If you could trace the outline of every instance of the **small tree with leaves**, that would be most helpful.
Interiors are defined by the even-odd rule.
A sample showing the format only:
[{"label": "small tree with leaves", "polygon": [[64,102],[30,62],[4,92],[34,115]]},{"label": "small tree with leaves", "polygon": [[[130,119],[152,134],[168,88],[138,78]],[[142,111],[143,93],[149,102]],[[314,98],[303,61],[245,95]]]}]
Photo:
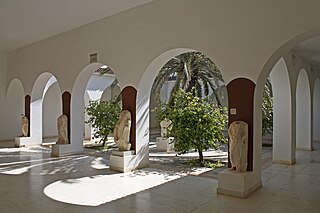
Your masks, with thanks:
[{"label": "small tree with leaves", "polygon": [[192,91],[190,92],[186,92],[180,88],[173,96],[173,105],[159,102],[159,107],[155,108],[156,115],[159,121],[165,118],[170,119],[172,123],[169,129],[168,136],[174,137],[175,149],[179,154],[185,154],[192,150],[196,150],[199,154],[199,160],[202,166],[204,162],[203,151],[212,148],[218,149],[219,145],[226,142],[226,139],[222,131],[226,129],[227,121],[227,114],[226,108],[217,107],[213,105],[213,100],[208,98],[203,98],[194,96]]},{"label": "small tree with leaves", "polygon": [[90,101],[88,106],[87,106],[85,110],[89,116],[89,120],[84,123],[89,124],[95,129],[95,131],[92,138],[98,139],[99,138],[102,143],[102,146],[104,146],[107,140],[108,135],[113,132],[116,123],[119,117],[119,115],[121,111],[120,102],[120,97],[113,99],[109,101]]}]

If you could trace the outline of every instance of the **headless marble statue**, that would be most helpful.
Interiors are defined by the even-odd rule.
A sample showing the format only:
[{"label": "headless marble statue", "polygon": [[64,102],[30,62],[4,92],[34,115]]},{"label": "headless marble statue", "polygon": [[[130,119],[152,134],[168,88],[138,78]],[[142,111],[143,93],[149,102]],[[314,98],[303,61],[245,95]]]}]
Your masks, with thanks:
[{"label": "headless marble statue", "polygon": [[119,119],[117,122],[114,129],[114,140],[116,144],[117,144],[120,151],[126,151],[130,150],[131,146],[130,142],[130,138],[131,118],[131,113],[127,110],[125,110],[120,113],[120,115]]},{"label": "headless marble statue", "polygon": [[161,130],[161,137],[163,138],[167,138],[168,134],[168,130],[171,130],[169,129],[172,122],[170,122],[172,121],[168,119],[164,119],[164,120],[160,122]]},{"label": "headless marble statue", "polygon": [[58,135],[58,139],[56,143],[57,144],[69,144],[68,137],[68,117],[66,115],[62,115],[58,117],[57,122]]},{"label": "headless marble statue", "polygon": [[29,124],[28,118],[25,116],[24,115],[21,119],[21,124],[23,137],[27,137],[28,136]]},{"label": "headless marble statue", "polygon": [[229,137],[229,149],[230,153],[231,169],[229,170],[234,170],[238,172],[245,172],[247,169],[247,164],[248,142],[248,125],[246,122],[242,121],[234,121],[230,126],[228,131]]}]

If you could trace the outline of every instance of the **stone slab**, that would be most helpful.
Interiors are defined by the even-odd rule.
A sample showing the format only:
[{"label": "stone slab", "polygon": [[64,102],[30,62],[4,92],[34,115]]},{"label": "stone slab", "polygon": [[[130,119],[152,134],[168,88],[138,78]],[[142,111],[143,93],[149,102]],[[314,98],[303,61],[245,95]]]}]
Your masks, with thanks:
[{"label": "stone slab", "polygon": [[228,169],[218,174],[218,184],[217,193],[220,194],[236,197],[242,198],[246,198],[247,197],[256,190],[260,188],[261,188],[262,184],[261,180],[255,183],[253,176],[253,172],[245,172],[241,173],[233,171],[229,171]]},{"label": "stone slab", "polygon": [[113,150],[110,156],[110,169],[113,170],[121,172],[129,172],[135,169],[136,167],[134,163],[136,161],[134,161],[136,156],[134,155],[134,151],[130,150],[131,151],[123,151]]},{"label": "stone slab", "polygon": [[165,138],[161,137],[157,137],[156,140],[157,149],[158,151],[173,152],[174,150],[174,145],[173,141],[174,139],[173,137]]},{"label": "stone slab", "polygon": [[52,146],[52,150],[51,155],[55,157],[64,156],[64,155],[79,154],[83,152],[83,147],[78,148],[74,146],[71,144],[53,144]]},{"label": "stone slab", "polygon": [[15,137],[15,147],[21,147],[30,146],[34,146],[41,145],[42,142],[37,140],[32,140],[31,137]]}]

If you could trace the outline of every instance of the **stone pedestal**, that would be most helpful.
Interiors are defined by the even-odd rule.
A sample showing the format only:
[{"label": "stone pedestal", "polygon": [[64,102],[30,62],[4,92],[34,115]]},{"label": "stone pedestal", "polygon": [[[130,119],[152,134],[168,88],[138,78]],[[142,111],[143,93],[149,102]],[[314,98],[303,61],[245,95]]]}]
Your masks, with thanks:
[{"label": "stone pedestal", "polygon": [[123,151],[113,150],[110,157],[110,169],[113,170],[123,172],[127,172],[131,171],[135,169],[134,160],[135,157],[134,152],[133,150],[127,151]]},{"label": "stone pedestal", "polygon": [[174,150],[174,145],[173,141],[174,139],[173,137],[165,138],[161,137],[157,137],[156,140],[157,149],[158,151],[173,152]]},{"label": "stone pedestal", "polygon": [[253,172],[246,172],[240,173],[232,171],[229,171],[228,169],[218,174],[218,184],[217,193],[230,196],[243,198],[247,197],[253,192],[258,189],[262,186],[261,179],[260,181],[256,181]]},{"label": "stone pedestal", "polygon": [[53,144],[52,146],[52,150],[51,155],[55,157],[57,157],[65,155],[78,154],[83,152],[83,147],[82,145],[78,147],[74,146],[71,144]]},{"label": "stone pedestal", "polygon": [[41,145],[41,141],[33,140],[31,140],[31,137],[15,137],[15,147],[21,147],[30,146]]}]

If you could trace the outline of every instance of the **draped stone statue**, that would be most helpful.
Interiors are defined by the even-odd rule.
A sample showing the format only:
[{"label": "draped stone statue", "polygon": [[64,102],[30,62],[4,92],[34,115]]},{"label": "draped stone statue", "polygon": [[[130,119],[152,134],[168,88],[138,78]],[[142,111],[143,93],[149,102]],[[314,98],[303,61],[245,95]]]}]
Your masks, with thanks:
[{"label": "draped stone statue", "polygon": [[21,125],[23,137],[27,137],[28,136],[29,126],[29,121],[27,117],[25,116],[24,115],[21,119]]},{"label": "draped stone statue", "polygon": [[164,119],[164,120],[160,122],[161,130],[161,137],[163,138],[167,138],[168,134],[168,129],[169,131],[168,127],[169,129],[172,122],[170,121],[172,120],[167,119]]},{"label": "draped stone statue", "polygon": [[229,149],[230,153],[231,169],[229,170],[234,170],[238,172],[245,172],[247,169],[247,164],[248,142],[248,125],[246,122],[242,121],[234,121],[230,126],[228,131],[229,137]]},{"label": "draped stone statue", "polygon": [[68,117],[66,115],[62,115],[58,117],[57,122],[58,135],[58,139],[56,143],[57,144],[69,144],[68,137]]},{"label": "draped stone statue", "polygon": [[119,120],[117,122],[114,129],[114,140],[115,142],[118,146],[120,151],[129,151],[131,147],[130,141],[130,137],[131,119],[131,113],[127,110],[123,110],[120,114]]}]

